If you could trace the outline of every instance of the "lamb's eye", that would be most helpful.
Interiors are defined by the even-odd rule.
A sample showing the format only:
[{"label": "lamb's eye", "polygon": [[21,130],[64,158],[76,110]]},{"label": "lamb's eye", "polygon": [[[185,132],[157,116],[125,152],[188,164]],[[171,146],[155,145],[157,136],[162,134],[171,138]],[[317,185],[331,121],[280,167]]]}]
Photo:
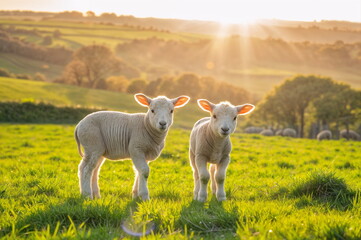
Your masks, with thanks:
[{"label": "lamb's eye", "polygon": [[153,113],[156,111],[152,110],[150,111]]},{"label": "lamb's eye", "polygon": [[233,121],[234,119],[234,122],[237,118],[238,117],[234,117]]},{"label": "lamb's eye", "polygon": [[171,110],[170,112],[172,115],[173,111],[173,110]]},{"label": "lamb's eye", "polygon": [[216,115],[213,115],[213,118],[216,119]]}]

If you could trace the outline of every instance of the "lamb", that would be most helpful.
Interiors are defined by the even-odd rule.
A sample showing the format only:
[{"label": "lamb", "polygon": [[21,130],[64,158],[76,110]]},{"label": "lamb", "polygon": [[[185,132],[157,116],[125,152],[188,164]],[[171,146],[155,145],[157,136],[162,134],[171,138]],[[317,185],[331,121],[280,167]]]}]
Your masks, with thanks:
[{"label": "lamb", "polygon": [[324,130],[322,131],[317,134],[317,139],[318,141],[325,140],[331,140],[332,138],[332,132],[329,130]]},{"label": "lamb", "polygon": [[245,128],[244,132],[250,134],[257,134],[264,130],[264,128],[260,127],[254,127],[253,126]]},{"label": "lamb", "polygon": [[260,131],[260,135],[267,136],[273,136],[274,134],[272,130],[270,129],[267,129],[263,130],[261,133]]},{"label": "lamb", "polygon": [[276,131],[275,134],[277,136],[283,136],[283,129],[280,129]]},{"label": "lamb", "polygon": [[[207,187],[209,179],[211,179],[211,187],[213,194],[216,194],[217,201],[222,201],[226,200],[226,194],[224,189],[224,185],[226,174],[226,170],[230,161],[231,143],[229,135],[234,132],[237,121],[237,115],[244,115],[253,111],[255,107],[253,105],[249,104],[234,106],[227,102],[222,102],[216,105],[204,99],[199,99],[198,104],[201,109],[210,113],[212,117],[205,117],[196,122],[192,130],[190,138],[190,147],[189,151],[190,163],[193,169],[194,185],[194,199],[203,202],[207,200]],[[207,169],[207,163],[210,163],[210,175]]]},{"label": "lamb", "polygon": [[[190,98],[187,96],[182,96],[172,99],[162,96],[152,99],[143,94],[134,94],[135,100],[141,105],[149,108],[147,113],[140,113],[130,114],[112,111],[100,111],[88,115],[78,123],[75,129],[75,137],[78,147],[79,154],[83,157],[78,168],[78,175],[81,194],[92,199],[96,198],[100,198],[100,192],[98,184],[98,175],[105,158],[112,160],[118,160],[131,158],[136,174],[135,181],[133,187],[133,198],[139,197],[144,200],[149,200],[149,193],[147,185],[147,181],[149,174],[149,168],[148,163],[158,157],[163,149],[166,136],[170,126],[172,125],[174,108],[180,108],[187,104]],[[84,155],[81,151],[81,144],[84,149]]]},{"label": "lamb", "polygon": [[295,130],[291,128],[285,128],[282,133],[282,136],[291,137],[295,138],[297,137],[297,133],[296,130]]},{"label": "lamb", "polygon": [[347,134],[347,130],[345,129],[341,131],[340,132],[340,136],[341,138],[345,138],[351,140],[359,141],[361,140],[361,136],[356,132],[352,130],[349,130],[349,134]]}]

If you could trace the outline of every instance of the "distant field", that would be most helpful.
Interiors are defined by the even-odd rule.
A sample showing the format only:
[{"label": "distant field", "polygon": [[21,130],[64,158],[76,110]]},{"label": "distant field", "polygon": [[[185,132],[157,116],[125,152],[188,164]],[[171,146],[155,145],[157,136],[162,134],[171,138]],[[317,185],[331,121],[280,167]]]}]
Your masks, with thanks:
[{"label": "distant field", "polygon": [[7,53],[0,53],[0,68],[4,68],[9,70],[10,72],[15,73],[29,74],[33,76],[38,72],[44,74],[50,79],[52,79],[60,76],[62,72],[64,67],[60,65],[52,64],[23,57],[15,54]]},{"label": "distant field", "polygon": [[[146,108],[140,106],[134,99],[133,95],[108,91],[83,88],[70,85],[58,84],[44,82],[40,82],[0,77],[0,101],[22,101],[26,100],[41,101],[57,105],[78,106],[101,109],[116,110],[126,112],[146,112]],[[177,109],[174,119],[175,119],[174,125],[180,127],[191,128],[196,121],[203,116],[208,115],[199,108],[196,104],[190,104],[185,108]]]},{"label": "distant field", "polygon": [[[80,160],[73,135],[74,125],[28,125],[0,124],[0,177],[0,238],[11,239],[134,239],[121,230],[121,226],[125,224],[135,232],[144,232],[144,223],[151,222],[155,224],[154,233],[143,239],[331,239],[361,239],[361,201],[360,197],[361,183],[361,142],[329,141],[318,142],[314,140],[235,134],[232,138],[233,150],[226,180],[226,190],[228,198],[224,203],[218,203],[209,192],[208,201],[204,204],[192,201],[193,180],[188,158],[188,145],[189,131],[174,128],[170,130],[165,148],[160,158],[150,164],[151,170],[149,180],[150,202],[132,201],[131,192],[134,176],[130,161],[116,162],[106,161],[100,172],[101,199],[92,201],[80,197],[78,186],[77,168]],[[310,194],[298,186],[308,186]]]},{"label": "distant field", "polygon": [[[138,28],[129,26],[109,25],[90,23],[80,23],[61,21],[25,21],[6,19],[0,19],[0,23],[4,26],[14,26],[20,29],[26,29],[31,30],[35,28],[43,35],[47,35],[52,34],[55,30],[59,30],[62,34],[61,38],[55,40],[52,45],[54,46],[59,45],[68,47],[73,49],[77,49],[81,46],[87,45],[95,43],[99,44],[103,44],[113,48],[118,44],[135,39],[143,39],[155,37],[167,40],[174,40],[190,42],[199,40],[206,37],[206,35],[186,33],[174,33]],[[30,42],[41,44],[42,39],[20,33],[18,36]]]},{"label": "distant field", "polygon": [[240,69],[228,69],[224,70],[224,73],[219,75],[219,79],[227,81],[245,88],[249,91],[256,94],[261,97],[262,96],[273,89],[277,85],[281,84],[285,79],[298,74],[310,74],[331,77],[333,80],[346,83],[357,89],[361,89],[361,74],[353,69],[337,69],[315,68],[299,66],[294,66],[286,64],[282,64],[267,63],[262,65],[247,66],[246,68]]}]

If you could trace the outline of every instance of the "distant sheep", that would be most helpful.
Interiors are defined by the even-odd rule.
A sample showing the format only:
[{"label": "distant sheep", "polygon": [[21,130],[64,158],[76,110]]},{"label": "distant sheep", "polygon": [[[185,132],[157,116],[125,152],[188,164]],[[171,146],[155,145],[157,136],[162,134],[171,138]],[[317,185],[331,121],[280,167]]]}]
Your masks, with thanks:
[{"label": "distant sheep", "polygon": [[322,140],[331,140],[332,138],[332,132],[329,130],[324,130],[320,132],[317,135],[317,140],[321,141]]},{"label": "distant sheep", "polygon": [[297,137],[297,133],[296,130],[295,130],[291,128],[287,128],[283,130],[282,135],[283,136],[287,137],[291,137],[295,138]]},{"label": "distant sheep", "polygon": [[262,131],[261,130],[260,135],[267,136],[274,136],[274,132],[270,129],[266,129]]},{"label": "distant sheep", "polygon": [[[131,158],[133,163],[136,174],[133,190],[133,197],[140,197],[144,200],[150,199],[147,185],[147,181],[149,174],[149,169],[148,162],[156,159],[160,154],[164,146],[164,142],[168,131],[173,121],[173,109],[184,106],[189,101],[189,97],[183,96],[173,99],[169,99],[162,96],[152,99],[142,94],[135,94],[135,98],[138,103],[143,106],[148,107],[148,111],[146,114],[142,113],[130,114],[112,111],[101,111],[90,114],[80,121],[75,129],[75,138],[78,145],[78,149],[79,153],[83,158],[79,166],[78,174],[81,194],[92,199],[101,197],[98,184],[98,178],[99,170],[103,163],[105,158],[112,160],[117,160]],[[85,150],[83,155],[81,151],[81,144]]]},{"label": "distant sheep", "polygon": [[[196,122],[191,132],[189,153],[191,165],[193,170],[194,182],[194,199],[203,202],[207,200],[207,185],[210,178],[211,180],[211,187],[213,194],[215,194],[218,201],[226,200],[226,194],[224,189],[224,185],[226,174],[226,170],[230,160],[231,145],[230,134],[234,132],[237,121],[237,115],[244,115],[253,111],[255,107],[253,105],[249,104],[234,106],[227,102],[222,102],[216,105],[204,99],[198,100],[198,104],[201,109],[210,113],[211,117],[203,118]],[[207,169],[207,163],[210,163],[210,175]]]},{"label": "distant sheep", "polygon": [[283,136],[283,129],[280,129],[276,131],[275,135],[278,136]]},{"label": "distant sheep", "polygon": [[253,126],[245,128],[244,132],[250,134],[257,134],[264,130],[264,128],[260,127],[254,127]]},{"label": "distant sheep", "polygon": [[359,141],[361,140],[361,136],[356,132],[352,130],[349,130],[349,134],[347,134],[347,130],[345,129],[341,131],[340,132],[340,136],[341,138],[345,138],[351,140]]}]

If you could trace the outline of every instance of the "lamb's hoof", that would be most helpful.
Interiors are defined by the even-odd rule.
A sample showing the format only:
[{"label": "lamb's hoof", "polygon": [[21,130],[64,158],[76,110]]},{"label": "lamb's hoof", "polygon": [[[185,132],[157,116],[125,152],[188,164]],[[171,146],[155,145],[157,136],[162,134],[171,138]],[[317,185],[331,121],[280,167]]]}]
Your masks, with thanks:
[{"label": "lamb's hoof", "polygon": [[200,202],[205,202],[207,200],[207,196],[205,195],[200,195],[199,193],[197,200]]},{"label": "lamb's hoof", "polygon": [[134,199],[138,198],[138,193],[137,192],[133,192],[132,195],[132,199]]},{"label": "lamb's hoof", "polygon": [[226,200],[226,196],[224,195],[222,196],[217,196],[217,201],[221,202]]},{"label": "lamb's hoof", "polygon": [[93,198],[92,194],[87,192],[82,192],[81,194],[83,198],[90,199],[92,200]]},{"label": "lamb's hoof", "polygon": [[149,194],[139,194],[139,196],[143,201],[147,201],[150,200]]},{"label": "lamb's hoof", "polygon": [[93,199],[100,199],[101,197],[100,193],[94,193],[93,195]]}]

